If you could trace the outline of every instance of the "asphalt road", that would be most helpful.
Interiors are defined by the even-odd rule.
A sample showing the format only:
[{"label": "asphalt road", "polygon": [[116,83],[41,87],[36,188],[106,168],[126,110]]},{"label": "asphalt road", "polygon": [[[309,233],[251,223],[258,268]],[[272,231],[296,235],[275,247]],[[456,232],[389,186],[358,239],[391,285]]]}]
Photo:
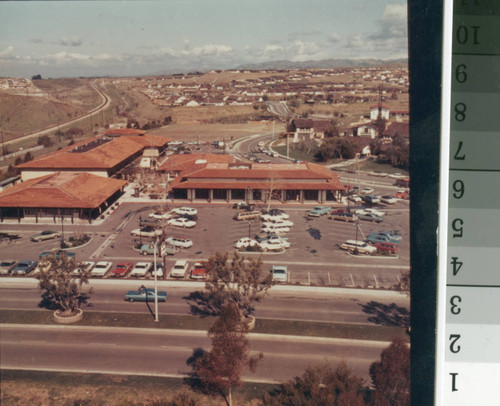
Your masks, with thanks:
[{"label": "asphalt road", "polygon": [[[183,376],[191,370],[186,362],[196,348],[210,349],[210,344],[205,332],[142,329],[100,328],[65,326],[18,326],[0,325],[2,344],[0,349],[1,367],[5,369],[51,370],[62,371],[157,375],[162,376]],[[255,374],[243,376],[247,380],[274,382],[280,382],[302,374],[305,368],[326,361],[330,362],[345,359],[353,370],[361,375],[369,382],[368,370],[371,363],[379,359],[380,353],[389,343],[379,342],[318,338],[249,334],[251,352],[262,352],[264,357]]]}]

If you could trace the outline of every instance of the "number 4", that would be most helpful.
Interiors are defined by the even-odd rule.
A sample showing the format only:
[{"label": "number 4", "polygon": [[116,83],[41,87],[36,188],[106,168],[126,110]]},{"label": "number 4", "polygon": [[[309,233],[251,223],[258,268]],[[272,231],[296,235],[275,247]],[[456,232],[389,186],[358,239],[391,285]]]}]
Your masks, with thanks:
[{"label": "number 4", "polygon": [[463,262],[458,261],[458,257],[452,257],[451,265],[453,266],[453,276],[456,276],[460,270],[463,264]]}]

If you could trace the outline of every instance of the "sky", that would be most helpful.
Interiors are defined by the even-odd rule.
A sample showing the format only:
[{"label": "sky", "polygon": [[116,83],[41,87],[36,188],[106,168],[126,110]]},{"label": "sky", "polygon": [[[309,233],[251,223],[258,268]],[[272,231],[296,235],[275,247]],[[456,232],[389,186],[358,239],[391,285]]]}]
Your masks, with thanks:
[{"label": "sky", "polygon": [[407,57],[407,0],[193,0],[117,1],[14,1],[0,2],[0,77],[30,77],[39,73],[44,78],[87,76],[133,76],[218,69],[230,69],[245,64],[280,60],[301,61],[331,59],[362,59],[366,58],[393,59]]}]

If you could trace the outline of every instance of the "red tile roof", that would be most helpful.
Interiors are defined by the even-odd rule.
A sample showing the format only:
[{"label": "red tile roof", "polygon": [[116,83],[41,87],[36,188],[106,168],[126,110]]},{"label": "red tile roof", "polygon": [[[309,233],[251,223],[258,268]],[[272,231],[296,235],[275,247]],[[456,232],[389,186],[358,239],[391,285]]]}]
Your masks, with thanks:
[{"label": "red tile roof", "polygon": [[177,172],[192,171],[205,167],[207,163],[232,163],[236,161],[233,155],[221,154],[197,153],[195,154],[184,154],[172,155],[160,166],[158,170],[163,171]]},{"label": "red tile roof", "polygon": [[[153,146],[158,147],[166,145],[169,140],[163,137],[150,135],[142,136],[122,136],[106,141],[106,138],[101,136],[72,145],[63,149],[31,161],[18,165],[21,170],[32,169],[36,170],[45,169],[50,169],[55,170],[59,169],[92,170],[105,170],[110,169],[147,147]],[[79,148],[81,152],[76,152]],[[91,147],[94,142],[96,145]]]},{"label": "red tile roof", "polygon": [[0,193],[0,207],[58,208],[97,208],[106,200],[116,192],[126,185],[128,181],[106,178],[86,173],[68,172],[56,173],[33,179],[24,182],[16,185]]}]

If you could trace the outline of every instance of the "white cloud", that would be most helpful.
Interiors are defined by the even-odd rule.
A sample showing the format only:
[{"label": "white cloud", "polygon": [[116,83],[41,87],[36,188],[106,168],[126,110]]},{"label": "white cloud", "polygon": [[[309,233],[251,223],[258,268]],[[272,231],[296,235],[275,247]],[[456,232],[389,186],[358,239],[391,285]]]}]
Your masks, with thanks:
[{"label": "white cloud", "polygon": [[232,51],[233,50],[231,46],[223,45],[212,44],[208,44],[208,45],[193,48],[192,53],[192,55],[199,56],[220,56],[228,53]]},{"label": "white cloud", "polygon": [[56,41],[55,44],[64,46],[75,47],[82,45],[82,39],[77,36],[73,36],[71,37],[63,37]]},{"label": "white cloud", "polygon": [[14,47],[12,46],[8,46],[5,50],[1,51],[0,52],[0,57],[4,57],[10,55],[14,49]]},{"label": "white cloud", "polygon": [[341,36],[337,33],[336,32],[329,34],[327,37],[327,41],[331,43],[337,43],[341,41]]}]

